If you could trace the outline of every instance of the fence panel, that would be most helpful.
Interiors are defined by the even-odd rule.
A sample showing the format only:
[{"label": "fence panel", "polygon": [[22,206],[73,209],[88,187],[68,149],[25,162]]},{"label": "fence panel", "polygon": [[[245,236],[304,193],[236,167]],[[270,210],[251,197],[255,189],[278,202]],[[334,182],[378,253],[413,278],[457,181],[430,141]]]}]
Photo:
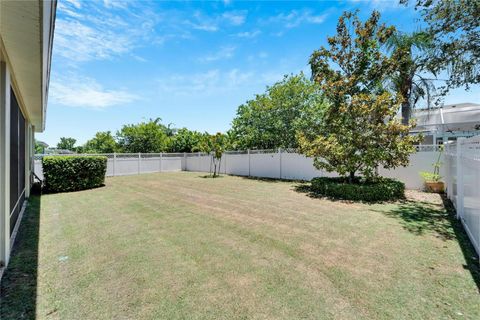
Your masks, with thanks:
[{"label": "fence panel", "polygon": [[323,176],[327,175],[321,171],[316,169],[313,165],[313,159],[300,154],[294,153],[281,153],[282,179],[303,180],[310,180],[315,177]]},{"label": "fence panel", "polygon": [[455,206],[457,212],[457,216],[461,221],[466,231],[478,254],[480,255],[480,135],[469,139],[461,138],[456,142],[447,144],[446,149],[446,158],[445,156],[447,171],[446,179],[447,189],[447,196],[451,199]]},{"label": "fence panel", "polygon": [[242,176],[249,176],[249,155],[247,154],[225,154],[225,169],[227,174],[237,175]]},{"label": "fence panel", "polygon": [[255,177],[276,178],[280,178],[281,173],[280,158],[280,153],[277,152],[273,153],[262,153],[250,153],[250,175]]}]

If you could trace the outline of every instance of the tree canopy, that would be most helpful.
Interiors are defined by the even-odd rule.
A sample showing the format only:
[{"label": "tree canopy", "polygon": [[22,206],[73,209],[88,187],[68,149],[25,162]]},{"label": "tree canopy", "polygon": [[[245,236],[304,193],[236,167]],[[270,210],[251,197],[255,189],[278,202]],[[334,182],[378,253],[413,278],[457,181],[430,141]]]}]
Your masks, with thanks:
[{"label": "tree canopy", "polygon": [[203,138],[204,134],[197,131],[192,131],[186,128],[183,128],[176,130],[174,134],[170,137],[169,150],[171,152],[193,152],[200,151],[200,144]]},{"label": "tree canopy", "polygon": [[409,33],[404,33],[396,31],[388,39],[386,43],[387,50],[391,52],[393,56],[397,58],[397,70],[391,75],[390,79],[392,86],[392,90],[399,93],[402,97],[401,110],[403,124],[408,124],[410,120],[412,110],[420,99],[426,99],[428,108],[435,92],[435,88],[432,80],[425,76],[425,72],[430,73],[429,65],[425,63],[424,58],[432,48],[432,38],[428,33],[421,31]]},{"label": "tree canopy", "polygon": [[427,30],[433,38],[433,49],[426,58],[425,61],[437,76],[443,71],[447,72],[449,76],[446,83],[446,89],[463,86],[467,88],[472,84],[476,84],[480,83],[480,0],[400,0],[401,3],[406,3],[413,2],[417,10],[419,10],[428,26]]},{"label": "tree canopy", "polygon": [[298,145],[296,137],[296,133],[301,126],[305,126],[307,121],[315,121],[314,117],[319,114],[318,110],[323,107],[325,103],[318,86],[303,75],[304,74],[284,76],[284,79],[267,88],[265,93],[257,95],[254,100],[249,100],[238,108],[237,114],[232,123],[232,128],[230,134],[234,146],[240,149],[262,149],[285,148],[296,148]]},{"label": "tree canopy", "polygon": [[166,152],[168,149],[168,143],[169,143],[167,135],[165,131],[165,126],[160,123],[160,118],[155,119],[150,119],[149,121],[136,124],[124,125],[116,134],[119,146],[124,152],[133,153],[141,152],[144,153],[153,153]]},{"label": "tree canopy", "polygon": [[119,147],[115,139],[112,135],[110,131],[105,131],[103,132],[97,132],[94,137],[86,142],[83,147],[83,152],[88,153],[113,153],[118,151]]},{"label": "tree canopy", "polygon": [[67,150],[74,151],[75,149],[75,144],[77,140],[73,138],[69,137],[61,137],[59,142],[57,144],[57,149]]},{"label": "tree canopy", "polygon": [[414,150],[413,144],[417,138],[408,135],[410,127],[399,122],[396,116],[402,97],[397,92],[391,93],[385,85],[389,76],[398,70],[397,57],[384,55],[381,48],[393,33],[395,29],[379,23],[380,15],[375,10],[367,21],[361,22],[356,13],[345,12],[338,21],[336,35],[328,38],[329,48],[322,47],[311,55],[310,63],[314,80],[318,83],[329,102],[328,107],[323,111],[322,120],[317,126],[300,132],[298,136],[301,150],[307,156],[314,157],[314,164],[317,168],[336,172],[349,178],[352,183],[355,175],[358,171],[366,178],[376,178],[376,168],[380,165],[389,168],[408,164],[409,156]]}]

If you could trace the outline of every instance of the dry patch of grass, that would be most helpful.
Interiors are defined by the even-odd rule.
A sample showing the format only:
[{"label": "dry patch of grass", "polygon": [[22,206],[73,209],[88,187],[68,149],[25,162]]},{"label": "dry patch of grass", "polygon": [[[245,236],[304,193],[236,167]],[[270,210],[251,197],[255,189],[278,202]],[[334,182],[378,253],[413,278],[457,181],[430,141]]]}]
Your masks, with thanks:
[{"label": "dry patch of grass", "polygon": [[109,178],[104,188],[86,191],[43,196],[30,206],[23,228],[35,228],[30,220],[38,222],[38,259],[30,259],[36,272],[34,301],[25,306],[8,297],[18,288],[18,274],[27,256],[22,255],[24,233],[2,284],[2,319],[13,318],[21,313],[41,319],[311,319],[429,319],[446,318],[477,319],[480,315],[479,275],[473,251],[457,222],[448,215],[441,202],[418,193],[421,202],[412,198],[403,202],[373,205],[339,202],[311,198],[297,190],[294,182],[265,181],[234,177],[203,179],[200,174],[183,172]]}]

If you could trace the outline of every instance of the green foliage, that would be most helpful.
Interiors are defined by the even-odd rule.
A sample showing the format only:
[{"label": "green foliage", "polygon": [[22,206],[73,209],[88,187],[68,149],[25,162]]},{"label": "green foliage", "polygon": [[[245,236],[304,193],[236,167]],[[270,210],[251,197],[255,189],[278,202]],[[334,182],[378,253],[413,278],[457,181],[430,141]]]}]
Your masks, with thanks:
[{"label": "green foliage", "polygon": [[204,135],[197,131],[192,131],[185,128],[177,130],[175,134],[171,137],[171,139],[169,146],[169,152],[195,152],[200,150],[200,144],[202,140]]},{"label": "green foliage", "polygon": [[311,189],[314,194],[321,196],[337,199],[357,201],[371,202],[390,201],[404,198],[405,184],[397,180],[385,178],[382,178],[375,181],[370,181],[355,179],[354,183],[350,183],[350,181],[342,177],[336,178],[326,177],[312,178],[311,185]]},{"label": "green foliage", "polygon": [[88,189],[102,186],[104,182],[107,165],[107,158],[103,156],[45,156],[42,160],[44,179],[46,189],[50,192],[64,192]]},{"label": "green foliage", "polygon": [[296,148],[298,145],[296,137],[296,133],[300,127],[308,127],[310,123],[316,121],[321,109],[324,105],[324,100],[317,85],[305,77],[303,73],[298,75],[285,76],[283,80],[266,89],[266,93],[258,95],[252,100],[248,101],[239,107],[230,132],[232,144],[237,148],[242,149]]},{"label": "green foliage", "polygon": [[432,80],[425,77],[425,72],[430,72],[428,64],[426,64],[423,58],[431,48],[432,44],[432,38],[427,32],[419,31],[420,32],[406,33],[396,32],[389,37],[386,43],[386,47],[392,54],[392,58],[396,59],[398,68],[395,73],[392,74],[390,79],[392,83],[393,90],[399,93],[402,98],[402,104],[401,108],[402,116],[402,124],[409,124],[412,109],[420,99],[426,98],[428,107],[430,103],[435,88]]},{"label": "green foliage", "polygon": [[115,139],[112,135],[110,131],[106,131],[104,132],[97,132],[93,138],[87,141],[83,147],[83,153],[111,153],[118,152],[119,148]]},{"label": "green foliage", "polygon": [[223,134],[218,132],[217,134],[213,135],[205,135],[200,144],[200,149],[201,151],[212,155],[213,173],[213,177],[219,175],[221,163],[221,159],[223,154],[225,150],[225,145],[227,138],[227,136]]},{"label": "green foliage", "polygon": [[118,144],[124,152],[135,153],[141,152],[144,153],[155,153],[164,152],[168,150],[169,139],[165,131],[165,126],[160,123],[160,118],[154,119],[156,120],[151,119],[147,122],[142,122],[138,124],[124,125],[117,133]]},{"label": "green foliage", "polygon": [[323,47],[312,54],[310,62],[314,79],[320,86],[330,104],[323,110],[322,121],[307,130],[301,130],[298,135],[301,152],[310,157],[314,157],[314,164],[316,168],[338,173],[342,176],[348,176],[352,183],[356,172],[360,172],[367,179],[377,178],[376,168],[381,165],[387,169],[408,165],[409,155],[415,151],[413,144],[418,138],[408,134],[410,126],[400,124],[396,116],[402,96],[389,92],[385,85],[388,76],[397,70],[396,60],[383,54],[381,48],[392,34],[394,29],[379,23],[380,14],[374,11],[369,19],[363,24],[354,13],[345,13],[340,17],[337,27],[337,35],[328,39],[329,49]]},{"label": "green foliage", "polygon": [[48,144],[45,144],[47,143],[35,139],[35,153],[38,154],[43,154],[45,153],[45,149],[48,148]]},{"label": "green foliage", "polygon": [[433,172],[425,172],[423,171],[419,173],[421,177],[426,181],[424,182],[438,182],[443,178],[440,174],[440,168],[442,164],[442,162],[440,161],[442,154],[444,150],[443,146],[441,146],[440,149],[436,162],[432,164],[433,168]]},{"label": "green foliage", "polygon": [[435,173],[422,171],[422,172],[419,173],[421,177],[426,181],[424,182],[438,182],[443,178],[437,173]]},{"label": "green foliage", "polygon": [[62,137],[61,136],[60,141],[57,145],[57,149],[75,151],[75,147],[76,139],[68,137]]},{"label": "green foliage", "polygon": [[[414,0],[417,10],[419,10],[428,26],[427,30],[433,38],[433,42],[434,50],[430,51],[425,60],[434,73],[438,75],[443,71],[447,71],[449,75],[444,93],[448,89],[463,86],[468,88],[470,84],[476,84],[480,83],[480,33],[480,0],[446,0],[442,1],[438,0]],[[408,3],[408,0],[401,0],[402,3]]]}]

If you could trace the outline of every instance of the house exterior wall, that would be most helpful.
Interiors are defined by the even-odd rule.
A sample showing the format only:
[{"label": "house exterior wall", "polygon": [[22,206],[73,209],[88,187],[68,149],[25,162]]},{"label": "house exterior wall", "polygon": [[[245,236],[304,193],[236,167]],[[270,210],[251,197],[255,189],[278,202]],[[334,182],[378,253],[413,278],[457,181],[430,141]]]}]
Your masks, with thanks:
[{"label": "house exterior wall", "polygon": [[5,61],[0,61],[0,266],[6,266],[8,263],[11,249],[14,239],[14,232],[20,222],[25,202],[30,194],[32,163],[31,159],[33,152],[33,128],[27,116],[20,106],[17,97],[16,91],[10,79],[11,75],[8,65]]},{"label": "house exterior wall", "polygon": [[0,279],[2,269],[8,262],[11,249],[26,202],[30,194],[30,187],[32,183],[32,175],[34,140],[34,132],[40,132],[44,129],[51,61],[57,0],[21,1],[0,1],[0,10],[1,14],[0,25]]}]

